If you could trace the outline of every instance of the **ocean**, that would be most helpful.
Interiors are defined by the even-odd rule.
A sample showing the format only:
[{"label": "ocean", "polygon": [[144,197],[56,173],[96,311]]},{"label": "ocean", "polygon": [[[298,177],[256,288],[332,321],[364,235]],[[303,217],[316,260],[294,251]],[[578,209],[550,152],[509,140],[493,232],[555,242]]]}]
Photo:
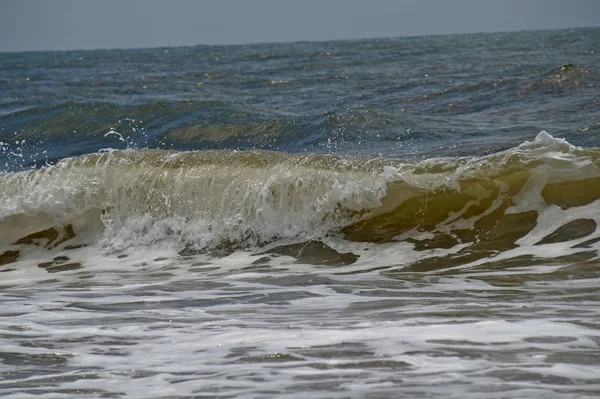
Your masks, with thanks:
[{"label": "ocean", "polygon": [[600,395],[600,28],[298,43],[0,54],[0,395],[6,398],[416,398],[580,398]]}]

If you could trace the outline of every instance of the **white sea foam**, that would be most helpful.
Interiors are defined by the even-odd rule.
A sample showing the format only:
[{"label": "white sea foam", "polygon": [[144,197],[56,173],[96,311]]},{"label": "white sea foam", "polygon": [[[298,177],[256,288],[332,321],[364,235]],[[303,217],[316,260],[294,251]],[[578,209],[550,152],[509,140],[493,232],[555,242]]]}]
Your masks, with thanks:
[{"label": "white sea foam", "polygon": [[[515,397],[528,396],[533,385],[541,396],[569,397],[592,392],[600,386],[598,364],[589,361],[597,354],[598,340],[592,327],[578,321],[593,320],[598,314],[597,302],[572,299],[599,283],[598,277],[567,286],[567,281],[551,281],[539,286],[495,287],[470,275],[457,274],[437,279],[389,279],[376,272],[357,274],[338,274],[356,269],[327,269],[293,263],[292,257],[273,258],[266,269],[246,270],[257,257],[248,252],[238,252],[217,261],[203,256],[176,260],[176,253],[160,251],[135,252],[124,258],[95,256],[92,248],[82,248],[69,255],[85,263],[84,269],[54,275],[60,279],[36,283],[36,273],[48,274],[36,266],[32,256],[19,262],[23,278],[8,273],[1,296],[9,306],[3,308],[0,330],[5,337],[0,372],[7,377],[0,384],[0,389],[8,397],[23,397],[23,392],[45,392],[59,396],[62,391],[88,398],[117,393],[134,398],[205,395],[264,396],[298,396],[310,391],[314,397],[344,397],[366,393],[377,396],[416,395],[426,385],[429,392],[457,396],[478,392],[479,397]],[[24,377],[10,374],[26,364],[34,368],[46,367],[50,375]],[[398,254],[387,253],[391,262]],[[540,277],[549,271],[538,271]]]}]

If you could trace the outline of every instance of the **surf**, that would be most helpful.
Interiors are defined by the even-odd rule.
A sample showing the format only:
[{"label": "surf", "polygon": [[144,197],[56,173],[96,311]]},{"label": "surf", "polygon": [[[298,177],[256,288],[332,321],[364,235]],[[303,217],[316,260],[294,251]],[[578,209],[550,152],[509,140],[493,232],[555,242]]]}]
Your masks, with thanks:
[{"label": "surf", "polygon": [[[347,241],[380,243],[409,242],[418,249],[449,248],[466,243],[495,251],[513,248],[533,230],[539,242],[560,230],[569,231],[567,239],[596,236],[598,201],[600,197],[600,150],[573,146],[542,131],[534,140],[502,152],[482,157],[435,158],[417,162],[381,157],[362,158],[312,154],[292,154],[270,151],[189,151],[141,150],[109,151],[64,159],[54,165],[24,172],[7,172],[0,175],[0,244],[3,248],[25,243],[54,248],[81,242],[99,243],[106,250],[115,251],[167,243],[176,247],[206,250],[227,246],[234,248],[256,248],[281,239],[308,241],[338,236]],[[556,219],[539,229],[543,215],[554,213]]]}]

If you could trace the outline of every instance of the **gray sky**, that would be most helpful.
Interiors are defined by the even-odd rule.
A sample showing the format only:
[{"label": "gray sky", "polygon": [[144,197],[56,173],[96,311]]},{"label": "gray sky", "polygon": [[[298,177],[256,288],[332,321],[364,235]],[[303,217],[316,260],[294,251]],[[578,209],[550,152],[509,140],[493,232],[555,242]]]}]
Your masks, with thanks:
[{"label": "gray sky", "polygon": [[600,26],[600,0],[293,0],[36,0],[0,0],[0,51],[58,50],[73,49],[155,47],[203,44],[222,44],[406,36],[434,34],[546,29],[587,26]]}]

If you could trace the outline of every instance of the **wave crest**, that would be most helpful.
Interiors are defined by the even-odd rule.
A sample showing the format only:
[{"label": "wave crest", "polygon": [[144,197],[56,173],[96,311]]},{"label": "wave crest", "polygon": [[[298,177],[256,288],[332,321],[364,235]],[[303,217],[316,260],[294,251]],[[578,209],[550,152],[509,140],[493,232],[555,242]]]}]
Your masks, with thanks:
[{"label": "wave crest", "polygon": [[[134,246],[146,246],[165,241],[202,248],[218,245],[252,246],[283,238],[317,239],[329,234],[341,233],[349,240],[383,242],[414,239],[425,234],[434,245],[453,245],[463,240],[490,240],[499,226],[515,224],[527,225],[525,233],[534,228],[538,215],[553,206],[565,209],[589,205],[600,198],[600,151],[593,149],[581,149],[541,131],[535,140],[487,157],[431,159],[416,163],[384,158],[350,158],[310,154],[289,154],[266,151],[241,152],[227,151],[174,152],[161,150],[113,151],[66,159],[40,170],[0,174],[0,213],[1,243],[8,244],[19,238],[45,229],[71,226],[75,234],[93,236],[107,247],[118,249]],[[513,242],[524,235],[517,235],[511,238]],[[524,218],[510,215],[531,215]]]}]

